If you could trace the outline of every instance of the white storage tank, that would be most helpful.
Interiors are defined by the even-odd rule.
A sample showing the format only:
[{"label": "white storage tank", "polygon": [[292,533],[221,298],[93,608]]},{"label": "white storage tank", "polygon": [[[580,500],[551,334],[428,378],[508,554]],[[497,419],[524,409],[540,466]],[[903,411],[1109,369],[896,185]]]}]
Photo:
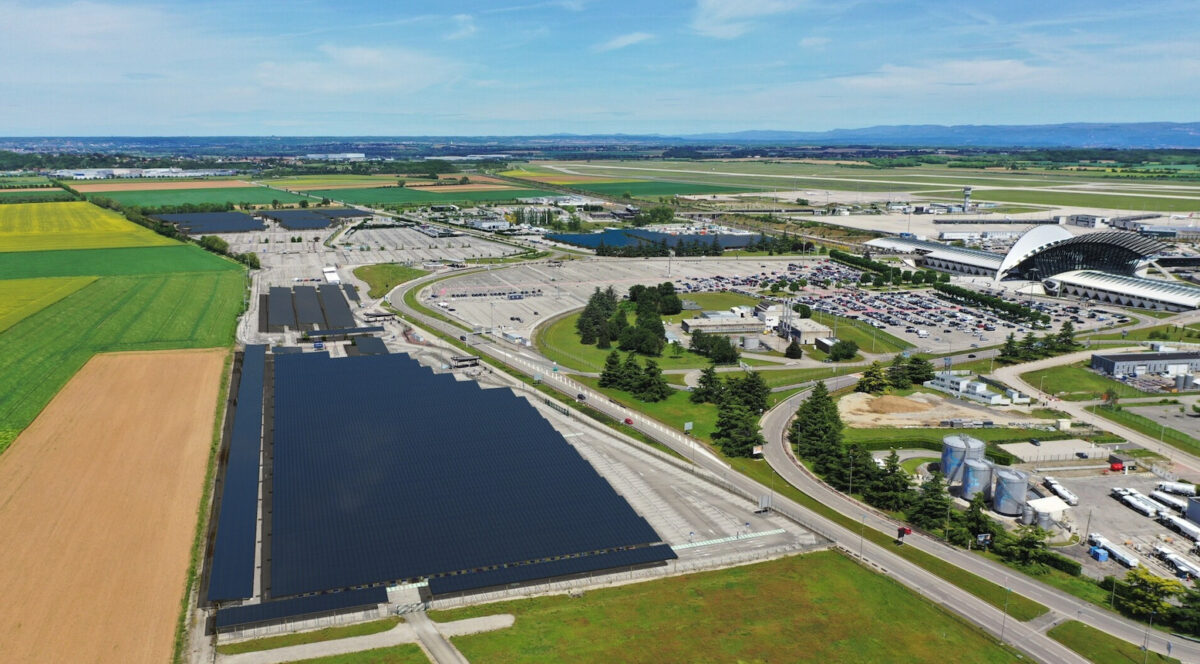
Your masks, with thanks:
[{"label": "white storage tank", "polygon": [[991,464],[983,460],[975,459],[968,459],[964,464],[961,498],[969,501],[977,494],[982,492],[985,499],[990,499],[992,495],[992,478],[993,472]]},{"label": "white storage tank", "polygon": [[995,474],[996,481],[993,508],[998,513],[1009,516],[1016,516],[1021,515],[1026,502],[1027,494],[1027,474],[1011,469],[998,469]]},{"label": "white storage tank", "polygon": [[943,438],[943,447],[941,455],[940,469],[948,486],[958,480],[962,466],[966,459],[967,444],[961,435],[950,435]]}]

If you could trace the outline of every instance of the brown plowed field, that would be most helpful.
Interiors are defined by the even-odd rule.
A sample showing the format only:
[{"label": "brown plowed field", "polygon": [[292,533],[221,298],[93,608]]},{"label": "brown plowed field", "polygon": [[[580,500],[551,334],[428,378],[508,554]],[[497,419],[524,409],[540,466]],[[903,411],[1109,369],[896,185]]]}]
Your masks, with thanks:
[{"label": "brown plowed field", "polygon": [[253,186],[250,182],[239,180],[198,180],[194,181],[117,182],[111,182],[91,184],[73,184],[69,186],[81,193],[172,190],[218,188],[232,188]]},{"label": "brown plowed field", "polygon": [[141,352],[97,355],[76,375],[0,458],[0,603],[5,617],[0,622],[0,662],[162,663],[170,660],[208,457],[225,349],[193,351]]}]

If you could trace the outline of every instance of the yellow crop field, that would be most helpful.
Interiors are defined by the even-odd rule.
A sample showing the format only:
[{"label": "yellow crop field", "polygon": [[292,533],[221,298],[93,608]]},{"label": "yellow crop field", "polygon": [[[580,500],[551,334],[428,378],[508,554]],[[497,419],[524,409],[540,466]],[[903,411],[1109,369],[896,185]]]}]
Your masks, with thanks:
[{"label": "yellow crop field", "polygon": [[96,277],[53,277],[49,278],[0,280],[0,332],[26,317],[62,299],[96,280]]},{"label": "yellow crop field", "polygon": [[130,222],[117,213],[86,202],[54,202],[44,203],[13,204],[0,206],[0,252],[20,252],[54,250],[151,246],[176,244],[172,240]]}]

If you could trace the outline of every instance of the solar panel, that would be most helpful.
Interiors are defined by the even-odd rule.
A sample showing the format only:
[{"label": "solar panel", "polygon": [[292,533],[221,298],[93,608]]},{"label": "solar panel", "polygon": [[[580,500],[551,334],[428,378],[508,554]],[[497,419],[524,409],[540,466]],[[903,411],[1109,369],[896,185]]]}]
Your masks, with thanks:
[{"label": "solar panel", "polygon": [[354,345],[347,347],[347,354],[356,355],[378,355],[387,354],[390,352],[382,339],[371,336],[362,336],[355,339]]},{"label": "solar panel", "polygon": [[349,284],[342,284],[342,287],[347,297],[350,301],[359,302],[359,296],[357,290],[353,285]]},{"label": "solar panel", "polygon": [[222,491],[217,533],[215,537],[207,598],[209,602],[248,598],[253,595],[253,584],[257,535],[258,491],[264,397],[265,345],[246,346],[244,354]]},{"label": "solar panel", "polygon": [[217,631],[263,623],[286,618],[340,611],[386,603],[388,601],[386,588],[378,587],[302,597],[220,609],[216,612],[215,625]]},{"label": "solar panel", "polygon": [[373,213],[351,208],[310,208],[310,211],[332,219],[367,217],[373,216]]},{"label": "solar panel", "polygon": [[342,290],[335,285],[325,284],[318,287],[318,294],[325,317],[326,327],[336,329],[340,328],[344,329],[354,327],[356,323],[348,303],[345,298]]},{"label": "solar panel", "polygon": [[155,215],[154,218],[170,223],[174,223],[184,232],[188,234],[228,233],[263,230],[267,227],[262,221],[241,212],[210,212],[208,213],[184,213]]},{"label": "solar panel", "polygon": [[508,390],[482,390],[473,382],[458,382],[449,374],[437,375],[405,355],[337,358],[305,353],[275,358],[275,386],[271,593],[284,596],[659,543],[661,538],[529,403]]},{"label": "solar panel", "polygon": [[385,331],[384,326],[367,326],[363,327],[358,327],[339,329],[316,330],[308,332],[306,336],[312,338],[338,336],[347,336],[371,334]]},{"label": "solar panel", "polygon": [[301,210],[276,210],[259,212],[263,216],[275,220],[286,229],[293,230],[321,229],[329,227],[333,221],[329,217],[309,210],[299,209]]},{"label": "solar panel", "polygon": [[430,578],[429,583],[430,592],[435,595],[473,590],[529,581],[539,579],[566,576],[616,568],[660,562],[678,557],[669,546],[664,544],[639,548],[543,562],[525,565],[513,566],[449,576]]},{"label": "solar panel", "polygon": [[293,303],[295,307],[297,326],[302,328],[316,326],[326,327],[316,289],[311,286],[297,286],[292,289],[293,295]]},{"label": "solar panel", "polygon": [[269,310],[268,319],[270,328],[281,328],[285,326],[296,328],[296,319],[293,307],[291,290],[283,287],[270,287],[268,299]]}]

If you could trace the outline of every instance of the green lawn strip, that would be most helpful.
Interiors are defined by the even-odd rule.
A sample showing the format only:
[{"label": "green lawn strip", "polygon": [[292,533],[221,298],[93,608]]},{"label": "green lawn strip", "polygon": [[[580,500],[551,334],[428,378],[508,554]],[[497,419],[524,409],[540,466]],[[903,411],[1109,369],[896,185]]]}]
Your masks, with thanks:
[{"label": "green lawn strip", "polygon": [[5,253],[0,261],[0,279],[16,279],[65,276],[94,276],[147,275],[178,272],[200,272],[239,271],[243,269],[239,264],[212,254],[196,246],[180,245],[172,246],[65,250]]},{"label": "green lawn strip", "polygon": [[347,638],[380,633],[391,629],[401,622],[400,616],[393,616],[383,619],[361,623],[329,627],[317,630],[268,637],[217,646],[217,653],[224,655],[231,655]]},{"label": "green lawn strip", "polygon": [[835,330],[835,336],[840,340],[852,341],[856,343],[861,351],[868,353],[896,353],[913,347],[912,345],[890,334],[859,321],[820,312],[813,312],[813,319]]},{"label": "green lawn strip", "polygon": [[900,465],[903,470],[910,475],[914,475],[919,466],[925,463],[939,461],[939,457],[916,457],[902,461]]},{"label": "green lawn strip", "polygon": [[426,270],[390,263],[358,267],[354,269],[354,275],[368,283],[369,287],[368,297],[375,298],[381,297],[400,284],[430,273]]},{"label": "green lawn strip", "polygon": [[1008,594],[1008,614],[1020,621],[1028,621],[1046,613],[1049,609],[1041,604],[1015,593],[1006,593],[1005,588],[912,546],[895,546],[894,533],[886,533],[870,528],[862,529],[862,524],[856,519],[845,516],[792,486],[779,476],[763,459],[727,459],[734,469],[852,532],[862,532],[865,538],[875,544],[888,548],[897,555],[999,609],[1003,609]]},{"label": "green lawn strip", "polygon": [[[761,299],[737,293],[729,292],[704,292],[702,293],[678,293],[679,298],[686,304],[690,302],[695,303],[701,309],[684,309],[681,313],[663,317],[664,323],[678,324],[680,321],[697,317],[701,311],[721,310],[726,311],[735,306],[745,306],[754,307]],[[618,296],[624,294],[618,292]]]},{"label": "green lawn strip", "polygon": [[[1047,635],[1095,664],[1141,664],[1146,661],[1162,664],[1172,663],[1178,664],[1180,660],[1163,655],[1152,650],[1147,654],[1142,648],[1078,621],[1071,620],[1058,625],[1047,631]],[[1156,636],[1156,642],[1162,637]]]},{"label": "green lawn strip", "polygon": [[1129,331],[1124,335],[1120,332],[1098,333],[1080,337],[1095,340],[1113,340],[1144,341],[1155,340],[1200,343],[1200,325],[1179,326],[1172,324],[1164,324]]},{"label": "green lawn strip", "polygon": [[696,404],[690,401],[690,392],[676,391],[667,399],[657,402],[640,402],[627,392],[612,388],[602,388],[598,386],[599,378],[573,375],[573,379],[634,410],[641,412],[666,425],[682,432],[684,423],[690,421],[694,423],[693,436],[707,442],[715,428],[717,406],[708,403]]},{"label": "green lawn strip", "polygon": [[105,198],[115,200],[124,205],[132,205],[147,208],[156,208],[169,206],[231,203],[235,205],[245,204],[264,205],[278,201],[282,203],[294,203],[308,198],[296,194],[260,186],[242,187],[158,190],[108,192],[99,192],[86,195],[88,199]]},{"label": "green lawn strip", "polygon": [[357,652],[294,661],[290,664],[429,664],[429,660],[419,646],[415,644],[401,644],[399,645]]},{"label": "green lawn strip", "polygon": [[200,568],[204,551],[205,537],[209,524],[210,504],[217,465],[217,457],[223,432],[223,426],[225,421],[233,354],[228,352],[225,357],[217,396],[214,406],[213,426],[203,488],[198,509],[187,574],[179,614],[176,621],[172,660],[173,664],[183,664],[188,642],[187,619],[192,593],[198,579],[197,572]]},{"label": "green lawn strip", "polygon": [[1161,438],[1162,442],[1192,454],[1200,453],[1200,440],[1172,428],[1165,427],[1150,419],[1122,408],[1114,409],[1101,406],[1088,406],[1087,410],[1109,420],[1130,428],[1151,438]]},{"label": "green lawn strip", "polygon": [[688,662],[711,661],[768,662],[820,661],[855,662],[891,661],[898,652],[911,661],[1011,662],[1018,654],[886,576],[880,575],[835,552],[825,551],[714,571],[587,591],[582,598],[560,595],[502,602],[447,612],[432,612],[436,620],[502,613],[515,614],[515,624],[507,629],[453,638],[454,643],[470,661],[501,663],[560,661],[583,662]]},{"label": "green lawn strip", "polygon": [[437,192],[435,188],[375,187],[377,188],[353,188],[314,190],[306,191],[310,195],[347,203],[363,205],[406,204],[450,204],[458,202],[487,202],[514,201],[519,198],[542,197],[558,195],[557,192],[534,189],[455,191]]},{"label": "green lawn strip", "polygon": [[1046,393],[1060,396],[1068,401],[1100,399],[1107,390],[1112,389],[1122,398],[1150,396],[1154,395],[1086,369],[1086,363],[1076,363],[1022,373],[1020,377],[1028,384]]},{"label": "green lawn strip", "polygon": [[837,375],[849,374],[861,370],[862,366],[848,366],[844,367],[822,367],[763,371],[759,372],[769,386],[773,388],[785,386],[796,385],[810,381],[821,380]]}]

